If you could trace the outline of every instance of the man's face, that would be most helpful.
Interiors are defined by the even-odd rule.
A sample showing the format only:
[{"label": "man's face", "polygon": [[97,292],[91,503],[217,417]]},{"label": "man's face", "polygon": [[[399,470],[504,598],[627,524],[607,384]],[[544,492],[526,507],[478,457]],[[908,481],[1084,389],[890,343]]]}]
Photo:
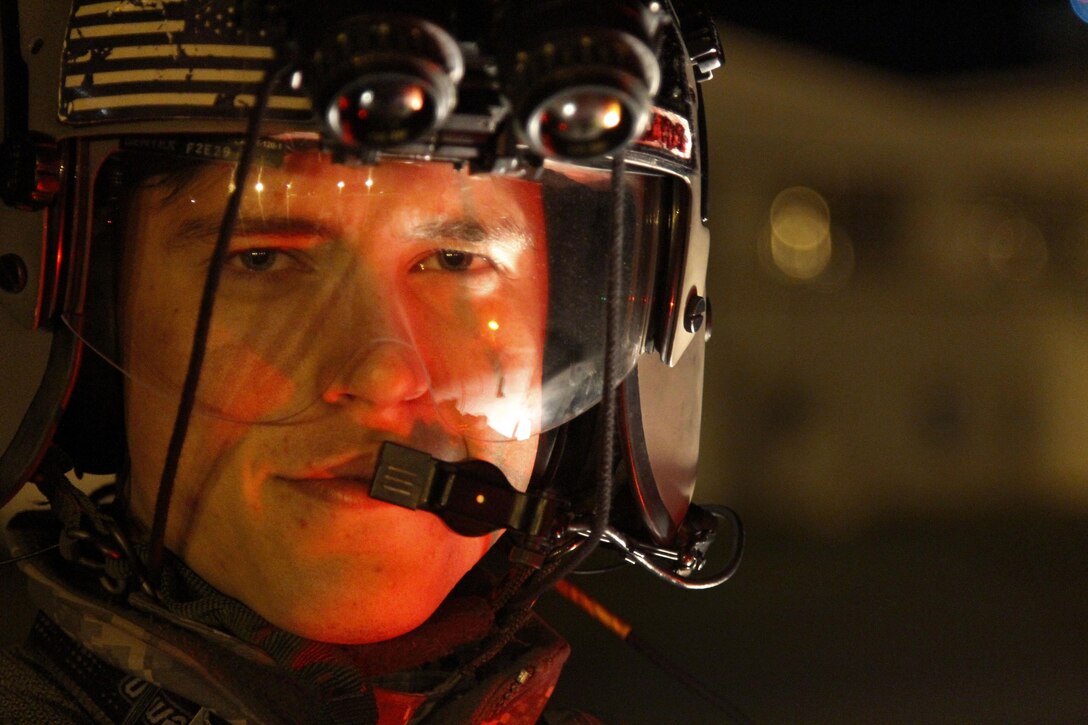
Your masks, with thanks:
[{"label": "man's face", "polygon": [[[532,418],[539,399],[546,302],[546,245],[539,189],[530,183],[496,177],[473,177],[443,164],[384,163],[373,167],[336,165],[317,152],[296,152],[277,164],[253,169],[220,284],[197,401],[177,477],[165,543],[214,586],[241,601],[278,626],[317,640],[358,643],[392,638],[421,624],[495,539],[458,537],[433,515],[371,500],[366,493],[381,443],[389,439],[448,460],[479,458],[495,463],[522,490],[527,485],[537,447]],[[149,524],[189,353],[199,300],[232,174],[229,166],[210,163],[171,182],[141,187],[127,211],[121,302],[122,356],[134,380],[125,389],[133,513],[144,525]],[[148,394],[148,381],[173,396]]]}]

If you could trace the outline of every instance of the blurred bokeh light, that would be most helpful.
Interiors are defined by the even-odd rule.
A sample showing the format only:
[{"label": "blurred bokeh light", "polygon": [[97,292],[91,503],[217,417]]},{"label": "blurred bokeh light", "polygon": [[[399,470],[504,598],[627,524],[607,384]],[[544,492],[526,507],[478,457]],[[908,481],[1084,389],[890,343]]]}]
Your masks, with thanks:
[{"label": "blurred bokeh light", "polygon": [[826,268],[831,257],[832,248],[830,211],[824,198],[815,190],[804,187],[791,187],[780,192],[772,202],[769,215],[769,239],[770,257],[776,267],[783,273],[796,280],[810,280],[820,275]]}]

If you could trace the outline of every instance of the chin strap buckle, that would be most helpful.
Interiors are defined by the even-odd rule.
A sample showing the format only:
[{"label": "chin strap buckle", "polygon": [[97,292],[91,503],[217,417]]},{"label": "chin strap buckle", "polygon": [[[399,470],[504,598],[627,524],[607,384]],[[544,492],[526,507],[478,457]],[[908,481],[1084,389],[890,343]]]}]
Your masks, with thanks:
[{"label": "chin strap buckle", "polygon": [[139,590],[152,599],[157,599],[157,594],[147,578],[141,561],[120,524],[99,504],[114,495],[115,486],[105,486],[89,496],[68,480],[66,472],[73,468],[68,456],[55,445],[48,450],[32,480],[47,499],[62,528],[58,543],[59,552],[63,558],[97,574],[100,586],[111,596],[121,597],[132,591]]}]

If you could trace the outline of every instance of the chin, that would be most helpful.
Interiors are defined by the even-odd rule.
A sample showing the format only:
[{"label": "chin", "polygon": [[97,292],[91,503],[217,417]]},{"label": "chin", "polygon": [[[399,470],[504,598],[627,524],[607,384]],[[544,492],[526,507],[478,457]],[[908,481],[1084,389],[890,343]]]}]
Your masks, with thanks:
[{"label": "chin", "polygon": [[346,602],[341,604],[327,603],[322,607],[303,606],[299,611],[286,613],[282,616],[265,616],[272,624],[307,639],[335,644],[354,645],[374,643],[392,639],[412,631],[424,623],[442,601],[444,597],[437,597],[432,605],[429,597],[425,603],[417,599],[409,604],[402,599],[387,602],[373,601],[364,606]]}]

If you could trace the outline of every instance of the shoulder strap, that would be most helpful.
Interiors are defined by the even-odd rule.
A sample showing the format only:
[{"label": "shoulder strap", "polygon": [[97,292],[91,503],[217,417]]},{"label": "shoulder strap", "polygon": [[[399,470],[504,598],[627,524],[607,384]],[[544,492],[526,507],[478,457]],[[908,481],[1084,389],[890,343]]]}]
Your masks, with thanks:
[{"label": "shoulder strap", "polygon": [[130,725],[146,721],[174,725],[229,725],[228,721],[196,703],[137,676],[119,669],[104,661],[72,638],[43,613],[39,612],[25,644],[26,650],[45,657],[71,681],[79,685],[84,695],[94,702],[111,721],[123,725]]}]

